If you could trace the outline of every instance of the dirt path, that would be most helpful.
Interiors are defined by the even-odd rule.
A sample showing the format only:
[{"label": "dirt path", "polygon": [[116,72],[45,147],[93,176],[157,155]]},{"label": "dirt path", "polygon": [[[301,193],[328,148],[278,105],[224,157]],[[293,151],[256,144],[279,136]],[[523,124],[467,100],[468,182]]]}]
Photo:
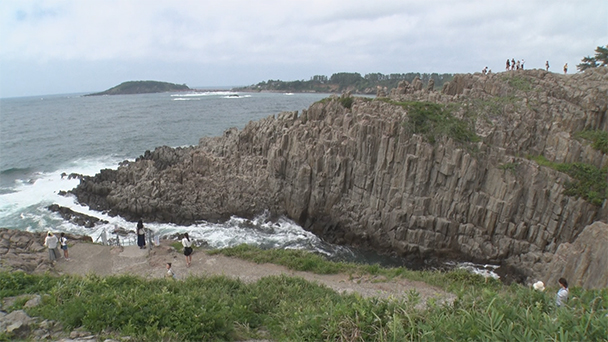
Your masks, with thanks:
[{"label": "dirt path", "polygon": [[102,276],[120,274],[130,274],[148,278],[160,278],[166,275],[166,263],[171,262],[178,279],[182,279],[192,275],[196,276],[209,275],[222,275],[239,279],[244,282],[254,282],[264,277],[283,274],[298,277],[324,285],[340,293],[358,293],[364,297],[399,298],[406,297],[410,291],[414,290],[419,293],[422,305],[430,298],[435,298],[440,301],[453,301],[456,296],[422,282],[399,279],[385,281],[366,277],[354,278],[344,274],[330,275],[321,275],[305,272],[294,271],[282,266],[271,264],[258,264],[236,258],[232,258],[221,255],[208,255],[203,251],[194,251],[191,268],[186,267],[184,256],[169,245],[171,241],[163,241],[160,246],[149,249],[140,249],[136,246],[114,247],[78,242],[69,249],[70,261],[61,259],[55,266],[60,273],[85,275],[92,273]]}]

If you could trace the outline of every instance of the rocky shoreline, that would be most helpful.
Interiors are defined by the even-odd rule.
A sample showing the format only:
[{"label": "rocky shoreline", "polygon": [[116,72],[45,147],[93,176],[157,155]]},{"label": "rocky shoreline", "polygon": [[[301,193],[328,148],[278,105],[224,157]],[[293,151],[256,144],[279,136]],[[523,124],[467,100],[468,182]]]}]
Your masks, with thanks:
[{"label": "rocky shoreline", "polygon": [[[250,218],[268,209],[274,216],[286,216],[328,242],[372,249],[384,254],[425,259],[445,255],[480,262],[497,263],[514,269],[528,277],[547,279],[566,271],[553,266],[554,256],[560,247],[576,243],[583,232],[592,226],[606,232],[607,204],[595,205],[578,196],[566,195],[566,186],[574,181],[571,177],[525,156],[541,156],[552,163],[583,163],[600,169],[608,165],[608,157],[575,135],[584,130],[607,131],[608,68],[602,67],[579,74],[565,76],[538,70],[515,71],[488,75],[458,75],[438,93],[418,80],[411,83],[404,82],[388,95],[380,88],[377,100],[351,97],[347,94],[318,102],[302,112],[286,112],[247,125],[242,131],[230,128],[220,137],[201,139],[198,146],[185,148],[160,147],[145,153],[135,161],[122,164],[117,170],[104,170],[92,177],[84,177],[78,187],[71,191],[80,202],[92,208],[132,220],[138,219],[187,225],[202,220],[220,223],[233,215]],[[428,117],[417,113],[413,102],[435,104],[441,108],[455,108],[446,120],[453,122],[460,121],[472,127],[474,140],[464,141],[450,132],[438,134],[412,129],[417,124],[429,124]],[[582,286],[608,286],[607,280],[579,277],[571,283]],[[600,246],[589,240],[589,252],[604,261],[608,259]],[[578,269],[566,274],[572,277],[596,264],[571,256],[580,261]]]}]

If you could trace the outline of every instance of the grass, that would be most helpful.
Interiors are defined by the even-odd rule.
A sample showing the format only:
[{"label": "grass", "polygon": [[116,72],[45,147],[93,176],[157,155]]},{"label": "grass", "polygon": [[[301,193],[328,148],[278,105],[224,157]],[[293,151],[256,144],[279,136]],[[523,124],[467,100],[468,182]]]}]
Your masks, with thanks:
[{"label": "grass", "polygon": [[429,142],[434,143],[438,137],[446,136],[462,143],[476,142],[480,140],[473,129],[472,124],[466,120],[457,118],[452,114],[457,106],[448,106],[436,103],[411,101],[403,102],[394,101],[384,98],[378,100],[403,107],[408,112],[408,121],[403,124],[411,133],[423,135]]},{"label": "grass", "polygon": [[608,154],[608,132],[599,130],[584,130],[586,131],[577,132],[575,135],[576,138],[580,138],[585,139],[590,141],[593,148],[600,151],[605,154]]},{"label": "grass", "polygon": [[558,163],[547,160],[544,156],[527,156],[527,158],[533,160],[542,166],[546,166],[558,171],[567,174],[575,180],[565,184],[565,189],[564,194],[568,196],[580,197],[597,206],[602,206],[608,195],[608,184],[607,180],[608,174],[608,169],[604,168],[600,169],[593,165],[584,163]]},{"label": "grass", "polygon": [[331,261],[322,256],[302,250],[288,250],[270,249],[264,250],[257,247],[245,244],[234,247],[207,251],[209,255],[219,254],[251,261],[257,263],[271,263],[284,266],[295,271],[304,271],[319,274],[348,274],[352,276],[371,276],[385,279],[404,278],[420,281],[452,291],[454,284],[470,286],[487,286],[492,287],[500,283],[462,270],[458,270],[447,273],[427,271],[413,271],[404,267],[388,268],[382,267],[376,264],[361,264],[345,262],[337,262]]},{"label": "grass", "polygon": [[512,77],[505,77],[509,86],[517,90],[527,92],[531,91],[533,88],[532,84],[529,78],[528,78],[521,76],[514,76]]},{"label": "grass", "polygon": [[[104,337],[131,336],[133,341],[224,341],[254,339],[267,339],[279,341],[452,341],[472,340],[511,341],[546,340],[556,341],[579,340],[606,341],[608,302],[608,289],[596,290],[571,289],[571,298],[566,308],[557,308],[553,305],[556,288],[548,288],[547,292],[538,292],[520,285],[505,286],[495,281],[487,282],[479,276],[464,272],[405,272],[377,266],[368,270],[379,275],[412,277],[443,284],[458,296],[452,305],[430,300],[425,310],[419,309],[420,295],[415,291],[407,292],[402,299],[384,300],[337,293],[323,286],[297,278],[282,276],[265,277],[256,283],[248,284],[224,277],[188,278],[182,281],[167,279],[148,280],[131,276],[98,277],[29,275],[19,272],[0,272],[0,297],[28,294],[40,294],[43,298],[41,306],[25,309],[30,315],[59,321],[68,330],[80,327]],[[322,264],[331,262],[295,251],[267,251],[240,247],[218,252],[261,261],[274,257],[286,263],[291,257],[293,265],[305,265],[311,262]],[[338,263],[337,269],[356,269],[364,273],[367,269],[361,265]],[[322,272],[329,267],[312,267]],[[11,336],[4,334],[0,339],[10,340]]]},{"label": "grass", "polygon": [[498,168],[504,171],[508,171],[512,173],[515,173],[518,163],[514,162],[510,162],[508,163],[504,163],[499,165]]}]

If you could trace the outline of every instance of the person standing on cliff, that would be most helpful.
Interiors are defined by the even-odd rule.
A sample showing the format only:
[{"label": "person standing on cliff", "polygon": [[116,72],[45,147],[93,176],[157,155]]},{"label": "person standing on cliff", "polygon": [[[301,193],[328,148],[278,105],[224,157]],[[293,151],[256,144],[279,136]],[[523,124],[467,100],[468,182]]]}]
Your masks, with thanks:
[{"label": "person standing on cliff", "polygon": [[144,249],[146,248],[145,237],[145,231],[142,219],[140,219],[137,224],[137,243],[140,249]]},{"label": "person standing on cliff", "polygon": [[184,253],[187,267],[191,267],[193,249],[192,248],[192,242],[189,237],[188,233],[184,233],[184,237],[182,240],[182,244],[184,248]]},{"label": "person standing on cliff", "polygon": [[561,277],[558,281],[560,288],[556,295],[556,307],[560,307],[564,305],[568,299],[569,294],[568,283],[566,279]]},{"label": "person standing on cliff", "polygon": [[563,68],[564,72],[564,74],[567,74],[568,68],[568,63],[566,63]]},{"label": "person standing on cliff", "polygon": [[66,238],[64,233],[62,232],[60,236],[60,245],[64,255],[64,259],[69,261],[68,251],[67,238]]},{"label": "person standing on cliff", "polygon": [[506,71],[509,71],[510,69],[510,61],[508,58],[506,61]]},{"label": "person standing on cliff", "polygon": [[58,240],[56,236],[50,231],[49,230],[45,239],[44,246],[48,247],[50,261],[52,262],[56,261],[58,257],[56,249],[57,248]]},{"label": "person standing on cliff", "polygon": [[545,66],[547,73],[549,69],[549,63],[550,62],[546,61]]}]

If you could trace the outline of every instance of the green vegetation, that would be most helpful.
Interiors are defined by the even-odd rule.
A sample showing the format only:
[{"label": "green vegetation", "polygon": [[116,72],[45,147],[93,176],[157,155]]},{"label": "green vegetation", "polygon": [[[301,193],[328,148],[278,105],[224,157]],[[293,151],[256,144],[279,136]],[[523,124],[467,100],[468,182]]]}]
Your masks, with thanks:
[{"label": "green vegetation", "polygon": [[436,137],[447,136],[461,143],[476,142],[480,140],[473,129],[472,124],[466,120],[457,118],[453,115],[453,111],[458,107],[451,105],[445,105],[428,102],[398,102],[387,99],[380,99],[382,101],[403,107],[408,113],[408,120],[404,125],[411,133],[423,135],[429,142],[433,143],[436,141]]},{"label": "green vegetation", "polygon": [[119,85],[102,92],[87,95],[87,96],[110,95],[132,94],[155,93],[174,91],[186,91],[191,89],[184,84],[180,85],[166,82],[150,81],[130,81],[128,82],[124,82]]},{"label": "green vegetation", "polygon": [[558,171],[566,173],[576,181],[565,184],[565,189],[564,194],[568,196],[580,197],[597,206],[601,206],[607,198],[608,192],[608,184],[607,180],[608,172],[607,168],[600,169],[592,165],[584,163],[558,163],[549,161],[543,156],[528,156],[527,158],[533,160],[542,166],[546,166]]},{"label": "green vegetation", "polygon": [[348,96],[344,96],[339,99],[339,101],[344,108],[350,109],[354,100],[352,97]]},{"label": "green vegetation", "polygon": [[588,56],[583,58],[581,63],[576,66],[579,71],[583,71],[590,68],[594,68],[602,66],[608,66],[608,49],[606,46],[602,47],[603,46],[598,46],[595,51],[595,57]]},{"label": "green vegetation", "polygon": [[526,92],[531,91],[533,88],[530,79],[519,75],[515,75],[517,76],[508,77],[507,79],[508,85],[515,89]]},{"label": "green vegetation", "polygon": [[[420,272],[367,266],[372,273],[404,276],[429,280],[453,292],[457,298],[451,303],[431,299],[423,305],[418,292],[412,291],[399,298],[390,299],[364,298],[354,294],[339,294],[323,286],[297,278],[282,276],[265,277],[256,283],[248,284],[224,277],[187,278],[179,281],[168,279],[147,280],[130,276],[96,277],[29,275],[19,272],[0,272],[0,297],[28,294],[40,294],[43,298],[41,306],[25,309],[29,315],[59,321],[68,330],[80,327],[104,337],[131,336],[133,341],[222,341],[256,339],[267,339],[279,341],[499,341],[533,341],[606,340],[608,304],[608,289],[596,290],[570,289],[570,300],[565,308],[555,308],[554,303],[555,287],[541,293],[520,285],[504,286],[499,282],[463,271],[446,272]],[[301,251],[263,251],[250,247],[241,246],[228,250],[216,251],[227,255],[236,255],[263,262],[278,260],[296,267],[324,272],[328,269],[335,270],[330,262]],[[364,266],[340,263],[335,268],[365,270]],[[17,301],[11,309],[20,309],[25,301]],[[11,336],[0,334],[0,340],[10,340]]]},{"label": "green vegetation", "polygon": [[515,173],[516,168],[518,165],[518,163],[514,162],[508,162],[510,163],[505,163],[498,166],[498,168],[504,171],[508,171],[512,173]]},{"label": "green vegetation", "polygon": [[608,154],[608,132],[599,130],[594,131],[584,130],[586,131],[579,132],[575,134],[575,137],[584,139],[592,141],[592,147],[595,149],[600,151],[605,154]]},{"label": "green vegetation", "polygon": [[407,81],[411,83],[418,76],[425,85],[429,80],[433,79],[436,89],[441,89],[444,83],[449,81],[453,78],[453,74],[439,74],[435,73],[429,74],[412,73],[387,75],[379,73],[373,73],[362,76],[358,73],[350,73],[342,72],[336,73],[329,77],[322,75],[316,75],[312,77],[308,81],[302,80],[292,81],[270,80],[246,87],[235,89],[245,91],[274,91],[297,92],[311,92],[328,93],[350,91],[357,93],[375,94],[378,86],[385,87],[389,90],[397,87],[398,83],[402,81]]}]

